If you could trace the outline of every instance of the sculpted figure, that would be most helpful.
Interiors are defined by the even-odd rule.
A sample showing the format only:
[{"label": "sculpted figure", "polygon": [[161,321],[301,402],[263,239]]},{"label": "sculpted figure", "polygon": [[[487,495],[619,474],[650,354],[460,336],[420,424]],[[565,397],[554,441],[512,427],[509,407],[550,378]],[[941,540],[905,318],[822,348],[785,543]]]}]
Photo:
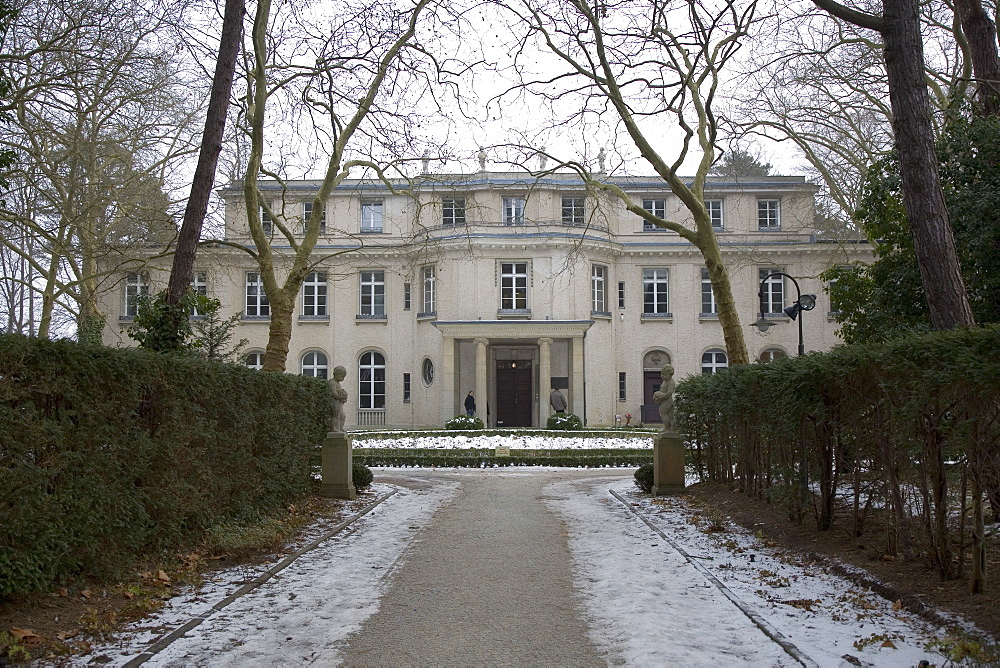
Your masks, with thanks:
[{"label": "sculpted figure", "polygon": [[673,376],[674,371],[672,366],[668,364],[662,367],[661,372],[661,376],[662,382],[659,390],[653,394],[653,401],[659,405],[659,411],[663,423],[662,432],[672,432],[676,431],[674,420],[674,402],[673,395],[675,387]]},{"label": "sculpted figure", "polygon": [[346,376],[346,369],[342,366],[337,365],[333,371],[333,377],[329,382],[332,396],[331,401],[332,426],[331,431],[340,433],[344,433],[345,416],[344,411],[344,404],[348,397],[347,391],[341,386],[341,382]]}]

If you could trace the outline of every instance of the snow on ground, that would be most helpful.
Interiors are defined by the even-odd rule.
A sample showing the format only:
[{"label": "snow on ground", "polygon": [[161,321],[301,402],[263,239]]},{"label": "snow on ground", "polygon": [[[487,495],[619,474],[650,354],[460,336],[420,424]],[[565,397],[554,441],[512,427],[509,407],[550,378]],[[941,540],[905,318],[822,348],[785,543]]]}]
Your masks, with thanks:
[{"label": "snow on ground", "polygon": [[513,449],[617,449],[652,448],[652,434],[648,434],[648,438],[560,437],[527,435],[507,436],[469,436],[465,435],[422,437],[404,437],[356,441],[356,447],[375,449],[388,448],[411,449],[463,449],[470,448],[493,449],[497,447],[507,447]]},{"label": "snow on ground", "polygon": [[[298,664],[314,661],[361,626],[378,608],[379,600],[400,557],[417,532],[427,524],[435,511],[453,497],[459,487],[455,482],[442,481],[425,489],[401,489],[360,521],[304,555],[270,581],[211,616],[149,660],[145,666],[186,666],[197,665],[230,666]],[[100,655],[110,658],[110,665],[121,666],[138,656],[166,628],[172,629],[209,609],[262,571],[239,568],[223,571],[196,591],[169,601],[165,610],[138,625],[112,646],[95,647],[90,656],[80,658],[81,665]],[[372,485],[380,495],[391,490],[386,485]],[[308,630],[314,622],[318,631],[311,635]],[[323,660],[320,665],[333,665]]]},{"label": "snow on ground", "polygon": [[[940,665],[942,658],[922,649],[936,629],[869,592],[796,557],[762,545],[752,536],[730,527],[718,532],[697,517],[684,498],[653,499],[636,493],[628,477],[592,470],[593,476],[557,481],[545,486],[545,501],[566,523],[582,609],[595,645],[631,666],[684,665],[796,666],[796,662],[761,631],[692,561],[702,564],[749,608],[820,666],[915,666],[923,658]],[[214,614],[149,660],[151,666],[336,664],[343,641],[376,611],[401,558],[437,509],[452,500],[460,485],[484,475],[503,475],[503,471],[451,469],[376,469],[376,480],[381,473],[413,481],[345,531],[305,554],[267,583]],[[156,618],[142,622],[116,644],[96,648],[90,656],[77,658],[79,666],[102,654],[119,667],[138,655],[159,635],[208,609],[257,574],[238,569],[222,573],[197,591],[172,600]],[[665,541],[608,492],[612,487],[670,538]],[[546,476],[565,469],[536,468],[520,470],[520,474]],[[687,560],[670,542],[692,557]]]},{"label": "snow on ground", "polygon": [[[683,497],[651,498],[616,480],[563,481],[550,486],[551,506],[568,522],[570,544],[595,642],[604,646],[617,646],[630,665],[661,665],[677,662],[683,665],[795,665],[795,661],[767,639],[748,619],[701,571],[685,560],[674,544],[709,571],[748,608],[819,666],[916,666],[922,658],[939,665],[942,657],[923,649],[938,629],[852,582],[825,571],[821,566],[765,545],[739,528],[715,526],[695,514]],[[609,484],[661,530],[674,545],[655,533],[608,493]]]}]

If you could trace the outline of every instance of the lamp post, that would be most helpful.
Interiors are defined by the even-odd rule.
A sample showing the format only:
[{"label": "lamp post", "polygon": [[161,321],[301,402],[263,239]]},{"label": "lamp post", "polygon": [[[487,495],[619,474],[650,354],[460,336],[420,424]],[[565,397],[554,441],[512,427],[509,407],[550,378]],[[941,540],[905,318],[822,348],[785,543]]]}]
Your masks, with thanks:
[{"label": "lamp post", "polygon": [[[803,331],[802,320],[799,316],[802,311],[812,310],[816,304],[816,295],[802,294],[798,283],[795,278],[783,272],[774,271],[770,273],[761,280],[758,293],[759,300],[763,305],[764,295],[764,286],[772,277],[779,276],[785,277],[792,281],[797,293],[795,302],[783,309],[784,313],[793,320],[798,320],[798,355],[804,355]],[[769,328],[778,323],[767,320],[765,310],[762,306],[759,320],[751,324],[762,333],[767,333]]]},{"label": "lamp post", "polygon": [[[764,305],[764,286],[772,277],[781,276],[790,279],[796,288],[796,299],[794,303],[782,309],[784,313],[793,320],[798,320],[798,348],[797,355],[804,355],[803,329],[801,312],[812,310],[816,304],[816,296],[809,294],[803,295],[795,278],[783,272],[774,271],[770,273],[761,280],[758,293],[761,306],[760,319],[753,324],[762,334],[766,334],[769,328],[778,323],[767,320]],[[801,502],[803,509],[808,499],[808,454],[803,440],[802,449],[802,457],[800,465],[801,485]]]}]

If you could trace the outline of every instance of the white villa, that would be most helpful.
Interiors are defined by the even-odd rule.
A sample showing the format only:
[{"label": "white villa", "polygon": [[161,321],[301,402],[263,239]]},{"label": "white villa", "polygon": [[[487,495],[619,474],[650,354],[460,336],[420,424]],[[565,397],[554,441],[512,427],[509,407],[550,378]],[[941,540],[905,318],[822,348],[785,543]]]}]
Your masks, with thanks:
[{"label": "white villa", "polygon": [[[409,184],[401,180],[391,189],[375,179],[343,182],[327,201],[323,230],[314,253],[316,266],[301,290],[287,361],[287,371],[326,378],[336,364],[348,369],[347,427],[437,427],[464,411],[463,400],[473,390],[479,415],[492,427],[545,426],[551,388],[560,388],[573,412],[590,425],[610,425],[629,416],[632,424],[660,421],[651,395],[659,386],[661,365],[674,364],[677,379],[726,366],[728,361],[712,291],[699,251],[674,233],[652,227],[611,198],[587,192],[576,175],[480,172],[466,175],[422,175]],[[768,176],[741,179],[711,178],[705,196],[731,276],[750,354],[762,360],[797,353],[799,324],[781,312],[798,298],[792,283],[780,276],[766,280],[763,301],[758,296],[762,279],[775,270],[796,278],[802,293],[817,295],[816,309],[800,314],[806,351],[825,350],[839,343],[827,289],[817,276],[828,267],[871,257],[868,246],[818,240],[814,229],[814,188],[801,177]],[[245,363],[259,367],[267,340],[270,309],[253,258],[237,248],[220,246],[200,249],[194,287],[222,301],[224,314],[243,312],[237,337],[250,340]],[[169,264],[123,275],[118,293],[105,297],[104,310],[113,322],[104,331],[108,344],[130,344],[119,328],[135,315],[136,295],[165,288]],[[271,207],[293,233],[300,233],[320,182],[260,183]],[[662,180],[654,177],[607,177],[643,207],[657,215],[682,222],[691,218]],[[219,191],[226,203],[226,241],[252,248],[240,183]],[[270,220],[265,220],[277,252],[290,253],[290,243]],[[765,336],[750,326],[764,310],[778,324]]]}]

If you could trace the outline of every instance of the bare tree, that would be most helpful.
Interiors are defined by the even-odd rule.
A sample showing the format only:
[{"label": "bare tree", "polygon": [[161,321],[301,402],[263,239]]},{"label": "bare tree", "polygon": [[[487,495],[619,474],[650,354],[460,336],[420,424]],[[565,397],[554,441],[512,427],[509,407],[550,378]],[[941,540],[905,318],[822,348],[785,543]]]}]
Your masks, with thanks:
[{"label": "bare tree", "polygon": [[[366,168],[382,178],[385,163],[411,148],[405,130],[406,91],[424,90],[430,84],[421,61],[423,51],[414,41],[418,25],[433,1],[418,0],[404,11],[391,4],[373,3],[344,8],[338,26],[308,26],[300,35],[274,28],[270,0],[262,0],[257,6],[252,35],[252,58],[246,118],[251,145],[243,188],[250,232],[255,248],[249,251],[258,265],[271,310],[269,337],[263,365],[264,370],[284,371],[295,303],[304,278],[325,258],[314,257],[313,252],[321,232],[324,206],[333,189],[355,170]],[[313,132],[314,152],[321,146],[322,177],[307,220],[288,219],[264,197],[256,179],[262,175],[283,184],[286,165],[268,165],[267,158],[269,128],[266,115],[277,107],[276,102],[290,97],[303,102],[291,111]],[[295,45],[294,55],[283,52],[277,38]],[[291,249],[287,254],[273,245],[275,235]],[[261,211],[268,217],[269,229],[265,229]],[[276,141],[281,145],[286,140],[276,131]],[[395,137],[402,137],[404,145],[393,145]],[[310,54],[308,62],[301,57],[304,50]]]},{"label": "bare tree", "polygon": [[[511,7],[528,37],[522,41],[522,56],[532,58],[528,46],[535,37],[562,62],[563,68],[520,83],[515,90],[531,90],[556,105],[573,97],[580,102],[572,116],[575,123],[602,116],[609,108],[645,162],[662,178],[691,214],[693,226],[659,217],[636,204],[626,192],[587,169],[579,169],[589,189],[610,194],[630,212],[691,242],[703,255],[716,297],[727,350],[732,364],[748,363],[748,354],[728,274],[704,201],[705,182],[716,159],[719,128],[714,106],[724,72],[741,47],[751,26],[757,21],[756,3],[712,5],[695,1],[679,5],[662,0],[650,3],[625,0],[590,4],[581,0],[551,2],[527,0]],[[664,127],[678,127],[680,139],[664,138]],[[690,160],[696,164],[690,180],[679,171]]]},{"label": "bare tree", "polygon": [[0,138],[0,145],[18,154],[17,168],[11,173],[11,194],[1,215],[8,228],[18,233],[0,240],[11,251],[24,259],[33,275],[30,287],[41,293],[37,335],[50,336],[53,316],[61,306],[75,315],[79,338],[99,342],[103,319],[96,301],[102,284],[116,279],[120,271],[150,252],[149,243],[165,246],[175,234],[166,190],[172,161],[187,152],[186,126],[192,110],[177,93],[178,68],[170,59],[171,50],[157,38],[177,8],[153,4],[140,10],[101,0],[77,0],[70,2],[34,2],[19,6],[16,21],[4,38],[0,66],[13,85],[7,107],[13,119],[11,130]]}]

